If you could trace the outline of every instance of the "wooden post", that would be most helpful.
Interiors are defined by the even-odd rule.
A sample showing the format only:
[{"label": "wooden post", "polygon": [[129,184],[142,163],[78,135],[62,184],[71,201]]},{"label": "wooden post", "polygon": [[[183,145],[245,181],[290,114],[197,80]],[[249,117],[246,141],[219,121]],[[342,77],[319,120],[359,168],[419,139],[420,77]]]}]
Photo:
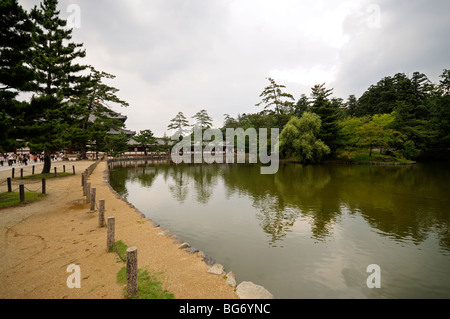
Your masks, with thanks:
[{"label": "wooden post", "polygon": [[42,180],[42,194],[46,194],[46,180],[44,177]]},{"label": "wooden post", "polygon": [[129,298],[138,297],[138,293],[137,274],[138,270],[137,259],[137,248],[135,247],[131,247],[126,250],[127,256],[127,267],[126,265],[127,273],[127,297]]},{"label": "wooden post", "polygon": [[65,165],[63,165],[63,172],[65,173],[66,172]]},{"label": "wooden post", "polygon": [[115,244],[115,217],[108,217],[107,222],[107,251],[109,251],[111,247],[113,247]]},{"label": "wooden post", "polygon": [[99,202],[99,212],[98,227],[101,228],[104,226],[105,222],[104,216],[105,210],[105,201],[104,199],[100,199]]},{"label": "wooden post", "polygon": [[7,178],[7,184],[9,194],[11,191],[12,193],[12,178]]},{"label": "wooden post", "polygon": [[88,184],[89,184],[88,180],[88,176],[86,173],[85,178],[85,190],[84,195],[87,196],[88,194]]},{"label": "wooden post", "polygon": [[33,164],[32,169],[32,175],[36,174],[35,173],[35,167]]},{"label": "wooden post", "polygon": [[73,170],[73,175],[76,175],[75,170],[75,165],[72,166]]},{"label": "wooden post", "polygon": [[13,166],[12,171],[12,179],[14,179],[15,173],[15,169]]},{"label": "wooden post", "polygon": [[57,169],[58,168],[54,167],[54,176],[57,177]]},{"label": "wooden post", "polygon": [[20,202],[23,203],[25,202],[25,196],[24,189],[24,185],[22,184],[23,185],[19,185],[20,198]]},{"label": "wooden post", "polygon": [[21,168],[20,171],[20,178],[23,179],[23,168]]},{"label": "wooden post", "polygon": [[90,203],[90,195],[91,183],[87,183],[86,194],[86,203]]},{"label": "wooden post", "polygon": [[90,203],[91,204],[90,207],[90,212],[95,212],[96,195],[96,188],[92,188],[91,190]]}]

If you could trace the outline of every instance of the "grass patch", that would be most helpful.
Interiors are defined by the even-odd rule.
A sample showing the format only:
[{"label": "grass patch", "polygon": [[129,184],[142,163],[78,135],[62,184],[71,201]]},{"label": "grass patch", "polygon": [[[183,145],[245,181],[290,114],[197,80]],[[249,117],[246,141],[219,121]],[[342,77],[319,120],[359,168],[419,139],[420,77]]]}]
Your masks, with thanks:
[{"label": "grass patch", "polygon": [[[129,247],[120,240],[116,242],[116,246],[114,247],[110,247],[108,251],[110,252],[117,253],[115,254],[119,253],[119,254],[126,262],[126,251],[128,248]],[[118,255],[116,258],[117,262],[123,262],[121,258]],[[116,249],[117,246],[117,251]]]},{"label": "grass patch", "polygon": [[[163,283],[161,279],[161,273],[149,273],[147,269],[140,268],[138,271],[138,299],[175,299],[175,295],[162,287]],[[117,282],[120,284],[126,284],[127,280],[126,275],[126,266],[123,266],[117,275]],[[124,295],[126,298],[126,286],[124,288]]]},{"label": "grass patch", "polygon": [[[56,174],[52,173],[44,174],[39,174],[23,176],[23,178],[17,177],[14,178],[14,180],[24,180],[43,179],[43,178],[48,179],[57,178],[71,176],[73,175],[73,173],[65,172],[61,172]],[[20,176],[20,171],[19,174]]]},{"label": "grass patch", "polygon": [[[147,269],[142,269],[138,269],[138,299],[173,299],[175,298],[174,294],[163,288],[163,282],[160,277],[161,277],[161,273],[149,273]],[[116,242],[116,247],[110,247],[109,252],[119,253],[126,261],[126,251],[129,247],[120,240]],[[117,277],[117,283],[127,285],[126,270],[126,265],[119,270]],[[126,286],[125,285],[123,292],[125,299],[127,296]],[[118,256],[117,258],[118,262],[123,262]]]},{"label": "grass patch", "polygon": [[[20,200],[20,194],[17,192],[7,192],[3,193],[0,193],[0,209],[12,207],[21,205]],[[45,195],[40,193],[25,192],[25,203],[28,203],[36,201],[41,200],[45,197]]]}]

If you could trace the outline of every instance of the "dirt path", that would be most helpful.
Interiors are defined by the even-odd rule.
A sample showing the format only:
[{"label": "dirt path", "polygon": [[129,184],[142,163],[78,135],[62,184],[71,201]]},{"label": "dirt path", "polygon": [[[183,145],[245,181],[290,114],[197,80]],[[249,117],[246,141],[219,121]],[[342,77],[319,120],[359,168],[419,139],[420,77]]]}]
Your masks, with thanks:
[{"label": "dirt path", "polygon": [[[80,173],[94,162],[88,161],[64,163],[76,167],[76,176],[47,180],[47,196],[44,200],[23,206],[0,210],[0,298],[17,299],[60,299],[64,298],[77,299],[123,298],[122,292],[123,286],[116,283],[116,276],[123,263],[118,263],[116,254],[106,252],[106,228],[98,228],[98,213],[88,213],[90,204],[86,204],[82,192]],[[141,218],[138,212],[114,194],[105,180],[106,162],[101,162],[90,177],[90,182],[97,190],[97,199],[106,199],[106,216],[116,216],[116,240],[121,240],[130,247],[135,246],[138,250],[138,268],[145,267],[150,271],[163,272],[166,286],[177,298],[196,299],[230,299],[237,298],[233,288],[227,285],[223,277],[207,273],[208,267],[200,258],[178,249],[173,240],[157,234],[162,230],[153,227],[152,223],[145,218]],[[68,277],[67,267],[72,264],[80,265],[81,273],[81,288],[68,289],[66,282]],[[10,176],[10,172],[0,172],[0,183]],[[56,166],[62,166],[61,162]]]}]

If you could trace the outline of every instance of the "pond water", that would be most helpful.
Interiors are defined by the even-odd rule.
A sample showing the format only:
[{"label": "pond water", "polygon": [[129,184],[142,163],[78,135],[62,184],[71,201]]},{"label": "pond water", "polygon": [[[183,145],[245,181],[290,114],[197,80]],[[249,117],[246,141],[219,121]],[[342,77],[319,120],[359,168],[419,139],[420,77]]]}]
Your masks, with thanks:
[{"label": "pond water", "polygon": [[[334,165],[304,166],[297,164],[281,164],[278,173],[273,175],[261,175],[257,164],[176,164],[160,161],[111,163],[110,182],[113,188],[149,218],[204,252],[235,273],[238,282],[251,281],[265,287],[277,298],[450,298],[450,168],[441,164],[419,164],[412,166],[358,166]],[[373,275],[378,275],[380,288],[369,288],[367,281],[373,282]],[[368,265],[378,265],[380,271],[368,272]]]}]

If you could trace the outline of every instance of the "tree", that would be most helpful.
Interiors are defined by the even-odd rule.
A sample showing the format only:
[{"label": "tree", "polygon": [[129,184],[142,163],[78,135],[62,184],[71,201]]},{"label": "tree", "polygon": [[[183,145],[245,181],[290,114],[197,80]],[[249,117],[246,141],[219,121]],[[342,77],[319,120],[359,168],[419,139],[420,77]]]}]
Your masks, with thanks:
[{"label": "tree", "polygon": [[[73,116],[74,121],[79,123],[73,127],[73,135],[72,143],[80,147],[82,159],[86,159],[86,145],[91,141],[96,141],[93,135],[98,136],[100,130],[106,131],[117,130],[124,126],[122,122],[114,119],[119,115],[108,106],[109,102],[115,103],[125,108],[130,105],[115,95],[119,90],[104,83],[104,79],[110,80],[116,77],[111,74],[97,70],[93,67],[89,65],[90,72],[87,76],[81,77],[77,85],[74,89],[75,95],[71,98],[69,108],[70,112]],[[96,122],[95,129],[93,126],[95,120]]]},{"label": "tree", "polygon": [[212,124],[212,118],[208,115],[207,111],[203,109],[195,114],[192,118],[196,120],[195,124],[192,126],[198,125],[199,128],[201,128],[202,132],[207,129],[211,128]]},{"label": "tree", "polygon": [[299,119],[303,114],[304,112],[308,111],[310,107],[310,103],[308,97],[304,94],[302,94],[300,98],[296,103],[293,115],[297,116]]},{"label": "tree", "polygon": [[147,146],[150,145],[154,144],[156,143],[156,139],[154,136],[152,131],[148,129],[146,130],[141,130],[138,135],[135,136],[134,139],[137,142],[141,145],[144,149],[145,156],[147,156]]},{"label": "tree", "polygon": [[80,49],[82,45],[71,42],[72,36],[72,29],[66,29],[66,21],[59,18],[59,11],[57,11],[58,0],[43,0],[38,9],[35,5],[31,12],[31,17],[34,24],[32,35],[33,45],[31,66],[35,74],[34,91],[37,95],[33,96],[30,107],[26,111],[26,117],[25,121],[27,136],[33,148],[44,151],[44,165],[42,173],[49,173],[51,166],[50,155],[52,151],[57,151],[70,144],[70,138],[64,136],[69,130],[74,121],[70,111],[68,99],[75,92],[74,87],[79,81],[80,77],[78,73],[87,67],[77,64],[76,59],[85,57],[85,51]]},{"label": "tree", "polygon": [[332,95],[333,89],[328,89],[325,87],[325,83],[319,85],[315,85],[312,89],[311,96],[311,104],[310,111],[320,116],[321,122],[321,130],[319,136],[324,143],[329,146],[332,152],[336,149],[336,138],[338,130],[337,123],[339,115],[340,100],[328,98]]},{"label": "tree", "polygon": [[0,152],[9,150],[15,145],[15,139],[22,137],[18,134],[17,127],[20,122],[21,115],[26,103],[17,101],[16,98],[20,92],[29,91],[32,86],[32,81],[34,78],[34,74],[27,64],[32,43],[31,36],[32,24],[27,14],[16,0],[5,0],[0,3],[0,106]]},{"label": "tree", "polygon": [[351,116],[355,116],[357,112],[358,106],[358,99],[354,96],[356,95],[349,95],[349,96],[344,106],[346,110],[346,113]]},{"label": "tree", "polygon": [[286,125],[280,135],[280,150],[285,153],[288,158],[291,158],[305,164],[318,163],[326,155],[330,154],[330,148],[322,141],[318,138],[321,127],[321,121],[319,116],[310,112],[304,112],[301,118],[293,117],[291,119]]},{"label": "tree", "polygon": [[377,147],[380,148],[380,153],[382,149],[387,149],[395,142],[399,142],[401,136],[399,132],[392,129],[394,118],[393,114],[375,114],[369,122],[363,124],[356,129],[356,134],[358,137],[357,145],[364,148],[369,148],[369,157],[373,156],[372,155],[373,148]]},{"label": "tree", "polygon": [[434,129],[435,133],[432,140],[433,142],[433,146],[438,147],[446,148],[450,147],[450,70],[444,69],[443,73],[440,76],[441,79],[439,83],[433,91],[429,100],[430,116],[430,126]]},{"label": "tree", "polygon": [[128,151],[128,144],[129,138],[125,133],[121,132],[118,134],[108,134],[106,137],[106,148],[111,156],[116,156]]},{"label": "tree", "polygon": [[[255,105],[257,106],[264,105],[264,110],[270,110],[271,107],[274,106],[274,111],[276,118],[277,116],[278,127],[282,128],[283,124],[289,119],[289,114],[293,113],[294,109],[294,97],[290,94],[282,91],[285,87],[284,85],[280,85],[276,83],[274,79],[268,78],[270,85],[264,88],[263,92],[259,95],[263,100],[259,103]],[[283,123],[284,117],[288,118]]]},{"label": "tree", "polygon": [[170,122],[168,126],[169,131],[170,130],[175,130],[174,136],[175,135],[182,136],[188,131],[184,128],[189,126],[189,124],[186,118],[182,112],[179,112]]}]

